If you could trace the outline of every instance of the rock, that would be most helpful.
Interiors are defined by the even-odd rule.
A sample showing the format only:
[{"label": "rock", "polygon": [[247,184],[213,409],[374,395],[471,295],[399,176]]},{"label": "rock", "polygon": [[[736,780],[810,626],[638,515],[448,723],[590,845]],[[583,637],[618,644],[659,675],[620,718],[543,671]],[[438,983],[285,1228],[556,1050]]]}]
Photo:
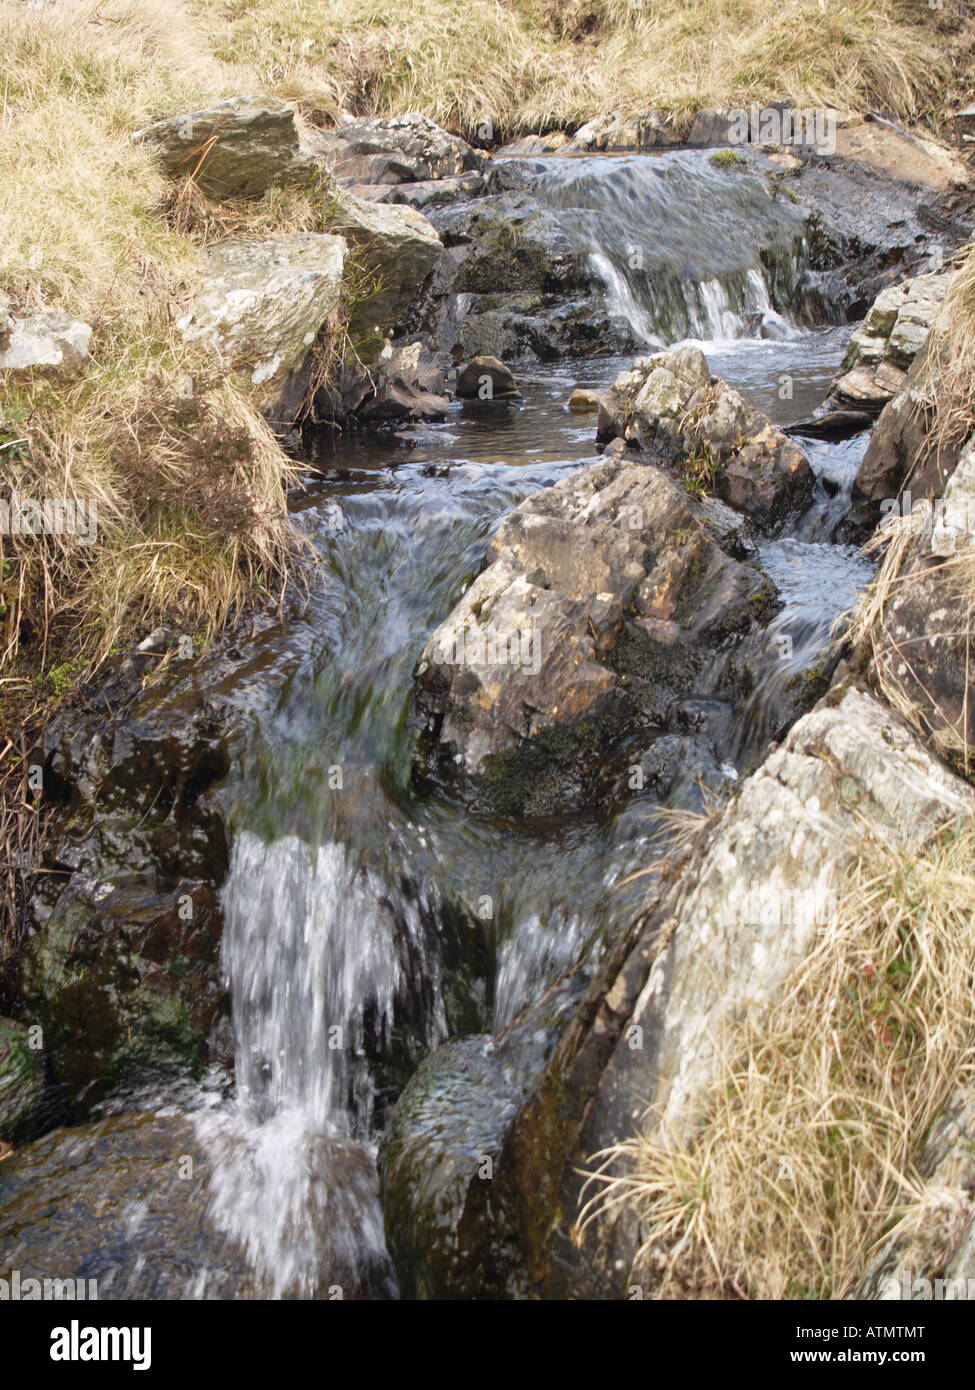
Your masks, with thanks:
[{"label": "rock", "polygon": [[356,411],[362,421],[387,423],[411,420],[437,420],[443,418],[449,406],[443,372],[434,362],[430,353],[418,342],[384,351],[372,373],[373,392]]},{"label": "rock", "polygon": [[764,416],[746,406],[742,396],[711,375],[703,352],[688,345],[675,352],[638,358],[631,368],[619,374],[612,388],[601,397],[596,440],[604,441],[621,435],[645,453],[655,464],[682,477],[694,492],[712,489],[720,499],[743,512],[760,527],[768,529],[782,522],[789,514],[807,508],[812,499],[813,473],[801,449]]},{"label": "rock", "polygon": [[410,207],[362,202],[346,191],[337,196],[331,223],[334,230],[344,236],[358,254],[357,258],[365,274],[374,278],[377,289],[354,309],[352,324],[357,331],[364,332],[378,328],[394,329],[400,325],[443,253],[443,246],[435,229],[423,214]]},{"label": "rock", "polygon": [[[431,1272],[430,1252],[450,1247],[459,1252],[430,1296],[462,1296],[475,1286],[480,1298],[624,1298],[633,1282],[652,1293],[653,1275],[632,1269],[642,1233],[626,1208],[579,1233],[575,1228],[583,1183],[598,1151],[631,1136],[648,1105],[653,1107],[652,1136],[674,1145],[691,1140],[701,1104],[723,1060],[724,1028],[747,1018],[759,1022],[820,935],[822,912],[861,853],[865,826],[907,854],[948,821],[975,810],[972,790],[937,763],[903,721],[871,696],[853,688],[805,716],[750,778],[706,835],[685,849],[672,877],[656,886],[641,917],[613,941],[600,970],[503,1137],[492,1134],[493,1179],[478,1182],[476,1160],[454,1149],[453,1183],[465,1192],[463,1203],[439,1208],[426,1181],[443,1158],[434,1125],[411,1141],[412,1220],[423,1246],[412,1255]],[[457,1106],[486,1105],[497,1081],[470,1077],[479,1100],[460,1087],[445,1099],[442,1115]],[[406,1110],[411,1102],[409,1086],[399,1102]]]},{"label": "rock", "polygon": [[424,115],[409,113],[391,118],[357,118],[346,115],[335,129],[314,131],[311,147],[329,163],[336,179],[377,184],[396,184],[440,179],[483,169],[488,157],[471,147],[459,137],[449,134]]},{"label": "rock", "polygon": [[[678,146],[680,140],[674,128],[658,110],[652,110],[636,120],[625,120],[617,113],[595,118],[579,128],[564,147],[566,153],[581,151],[625,151]],[[504,153],[531,153],[534,151],[511,149]]]},{"label": "rock", "polygon": [[158,121],[133,135],[133,140],[155,147],[170,176],[181,178],[192,176],[202,191],[215,201],[235,197],[258,198],[271,186],[305,183],[323,168],[302,142],[302,131],[292,106],[275,98],[260,96],[239,96],[210,107]]},{"label": "rock", "polygon": [[479,1244],[484,1232],[469,1233],[461,1226],[472,1186],[489,1182],[504,1135],[522,1101],[536,1083],[585,992],[590,977],[584,967],[575,966],[494,1038],[483,1035],[450,1039],[431,1052],[416,1071],[390,1117],[379,1155],[380,1180],[388,1242],[404,1298],[432,1298],[449,1288],[451,1298],[479,1297],[479,1273],[471,1267],[467,1253],[471,1244]]},{"label": "rock", "polygon": [[593,778],[615,737],[643,726],[665,727],[669,708],[695,685],[721,690],[721,653],[775,609],[774,591],[758,570],[730,558],[696,521],[685,494],[655,468],[610,458],[529,497],[498,528],[488,546],[486,567],[426,645],[416,667],[417,699],[433,772],[470,788],[475,798],[506,814],[541,813],[548,806],[590,802],[595,796]]},{"label": "rock", "polygon": [[930,328],[940,309],[954,276],[946,273],[920,276],[889,287],[880,293],[869,310],[861,328],[852,334],[843,362],[843,373],[834,381],[829,399],[822,411],[828,412],[834,399],[842,405],[849,404],[869,412],[877,413],[904,387],[907,370],[925,347]]},{"label": "rock", "polygon": [[333,318],[339,305],[346,245],[340,236],[305,233],[263,242],[227,240],[204,249],[204,283],[176,324],[186,340],[205,342],[227,367],[247,371],[266,409],[280,414],[297,408],[308,386],[301,372],[321,331]]},{"label": "rock", "polygon": [[40,1107],[44,1090],[44,1072],[41,1052],[31,1048],[29,1035],[26,1027],[7,1018],[0,1018],[0,1141],[10,1141],[29,1123]]},{"label": "rock", "polygon": [[563,131],[555,131],[542,135],[529,135],[508,143],[495,152],[501,157],[526,156],[530,157],[565,150],[574,141]]},{"label": "rock", "polygon": [[92,328],[89,324],[60,313],[48,312],[19,316],[12,312],[9,300],[4,299],[0,306],[0,370],[14,371],[35,368],[75,369],[83,363],[88,354]]},{"label": "rock", "polygon": [[583,414],[598,413],[602,400],[602,392],[595,391],[580,387],[575,387],[572,392],[567,403],[567,407],[570,412]]},{"label": "rock", "polygon": [[896,691],[898,702],[911,709],[920,726],[937,740],[937,744],[958,766],[968,769],[971,746],[975,746],[975,711],[970,695],[968,640],[970,626],[959,615],[969,611],[971,602],[967,577],[975,550],[975,440],[973,436],[962,450],[957,466],[944,487],[943,499],[913,501],[910,511],[913,536],[884,609],[882,621],[872,643],[870,671],[883,690]]},{"label": "rock", "polygon": [[306,1283],[277,1288],[273,1272],[255,1268],[239,1241],[218,1224],[211,1201],[215,1159],[199,1136],[192,1117],[170,1114],[146,1114],[113,1118],[78,1128],[57,1130],[17,1151],[0,1169],[0,1277],[8,1279],[15,1268],[22,1279],[84,1280],[84,1297],[99,1299],[264,1299],[272,1297],[330,1297],[337,1286],[345,1299],[384,1299],[395,1295],[395,1284],[383,1244],[375,1169],[368,1151],[350,1142],[318,1137],[308,1139],[313,1203],[302,1215],[301,1243],[312,1242],[317,1259]]},{"label": "rock", "polygon": [[41,929],[27,941],[19,964],[23,1022],[40,1025],[52,1074],[73,1114],[81,1118],[112,1087],[146,1074],[198,1073],[207,1060],[220,1053],[220,1029],[230,1010],[219,958],[222,915],[213,886],[187,876],[164,888],[152,872],[130,873],[114,882],[91,883],[84,874],[75,874]]},{"label": "rock", "polygon": [[[401,184],[372,185],[377,200],[393,204],[407,204],[419,210],[441,207],[484,194],[487,185],[484,175],[477,170],[461,175]],[[365,197],[359,190],[360,186],[352,185],[349,191],[360,197]]]},{"label": "rock", "polygon": [[488,355],[474,356],[458,370],[455,387],[456,395],[462,399],[504,399],[521,398],[514,376],[510,369],[495,357]]}]

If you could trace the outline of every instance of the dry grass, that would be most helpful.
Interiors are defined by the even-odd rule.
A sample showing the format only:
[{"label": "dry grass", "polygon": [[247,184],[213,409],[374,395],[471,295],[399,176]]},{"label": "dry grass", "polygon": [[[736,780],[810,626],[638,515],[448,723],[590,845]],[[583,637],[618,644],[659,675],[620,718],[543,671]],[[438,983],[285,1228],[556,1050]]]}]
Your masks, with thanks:
[{"label": "dry grass", "polygon": [[358,113],[394,113],[417,108],[450,127],[471,134],[486,117],[504,134],[578,123],[613,109],[634,117],[653,105],[684,116],[703,105],[732,104],[778,97],[806,104],[880,110],[908,120],[932,108],[944,75],[945,55],[936,48],[941,21],[936,9],[881,0],[829,1],[822,10],[817,0],[786,0],[772,8],[760,0],[501,0],[427,0],[410,8],[391,7],[382,0],[340,0],[327,6],[309,6],[301,0],[258,0],[219,7],[197,5],[197,15],[215,33],[215,52],[227,62],[251,67],[261,83],[329,118],[340,106]]},{"label": "dry grass", "polygon": [[840,1298],[852,1292],[870,1253],[895,1223],[913,1220],[933,1201],[914,1165],[930,1124],[975,1065],[971,1002],[975,981],[975,833],[968,825],[943,832],[920,853],[912,855],[868,839],[832,920],[761,1026],[737,1027],[724,1038],[723,1063],[700,1107],[698,1122],[682,1141],[661,1134],[650,1114],[640,1134],[593,1158],[600,1165],[580,1223],[601,1219],[625,1204],[639,1215],[645,1237],[633,1270],[659,1297]]},{"label": "dry grass", "polygon": [[925,365],[924,382],[928,393],[935,404],[937,417],[928,446],[934,449],[959,438],[967,438],[975,423],[975,243],[962,259],[940,314],[930,334]]}]

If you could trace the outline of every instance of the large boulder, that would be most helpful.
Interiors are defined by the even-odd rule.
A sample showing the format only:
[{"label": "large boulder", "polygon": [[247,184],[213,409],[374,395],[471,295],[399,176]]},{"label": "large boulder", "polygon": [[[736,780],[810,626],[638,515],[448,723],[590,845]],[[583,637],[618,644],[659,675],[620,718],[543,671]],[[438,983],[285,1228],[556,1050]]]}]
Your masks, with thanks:
[{"label": "large boulder", "polygon": [[[401,1248],[404,1280],[420,1271],[429,1295],[443,1297],[625,1298],[636,1281],[645,1297],[653,1292],[653,1273],[632,1269],[643,1235],[631,1205],[578,1232],[583,1185],[599,1151],[632,1136],[647,1106],[652,1107],[652,1136],[677,1148],[691,1141],[699,1121],[701,1100],[721,1073],[728,1027],[762,1020],[817,941],[847,872],[859,861],[868,834],[908,855],[942,826],[975,810],[972,790],[935,760],[905,723],[870,695],[849,687],[802,718],[708,829],[681,850],[672,872],[657,881],[642,915],[612,941],[596,976],[504,1134],[489,1133],[490,1181],[479,1172],[479,1159],[457,1135],[415,1116],[412,1086],[405,1088],[390,1126],[397,1151],[408,1152],[413,1183],[396,1189],[396,1224],[418,1233],[412,1245]],[[510,1098],[491,1071],[445,1067],[439,1097],[441,1115],[496,1098],[500,1109]],[[449,1171],[456,1199],[437,1205],[433,1171]],[[442,1265],[430,1252],[450,1251]]]},{"label": "large boulder", "polygon": [[334,319],[340,300],[346,245],[341,236],[305,233],[268,241],[227,240],[204,249],[204,282],[176,324],[187,341],[205,343],[227,367],[247,372],[266,411],[281,415],[298,406],[308,385],[302,370],[320,333]]},{"label": "large boulder", "polygon": [[322,170],[322,165],[303,145],[302,128],[291,105],[271,97],[244,95],[204,108],[160,120],[135,133],[132,139],[155,148],[168,173],[175,178],[193,177],[200,189],[212,199],[261,197],[270,186],[305,183]]},{"label": "large boulder", "polygon": [[700,495],[712,493],[766,530],[811,504],[814,475],[800,447],[762,414],[749,407],[741,395],[710,374],[706,358],[699,348],[686,346],[676,351],[638,358],[631,367],[620,373],[600,404],[596,438],[603,443],[621,437],[644,453],[653,463],[682,478],[689,490]]},{"label": "large boulder", "polygon": [[459,137],[449,133],[418,112],[395,117],[358,118],[346,115],[334,129],[315,131],[311,138],[314,150],[331,168],[336,179],[365,184],[396,184],[440,179],[482,169],[488,157],[471,147]]},{"label": "large boulder", "polygon": [[19,968],[23,1000],[22,1021],[39,1026],[54,1080],[72,1113],[81,1117],[113,1086],[150,1074],[196,1073],[216,1054],[227,1060],[220,1035],[230,1008],[220,964],[222,917],[213,884],[188,877],[163,885],[149,868],[142,872],[93,883],[80,873],[73,876],[44,925],[25,944]]},{"label": "large boulder", "polygon": [[[395,1285],[382,1239],[375,1168],[371,1155],[356,1143],[306,1136],[310,1202],[291,1238],[312,1256],[300,1279],[282,1280],[277,1270],[260,1266],[261,1250],[247,1249],[239,1234],[226,1228],[214,1206],[214,1183],[225,1155],[202,1140],[192,1117],[161,1113],[112,1118],[78,1128],[58,1130],[26,1146],[0,1166],[0,1279],[18,1270],[22,1290],[26,1279],[83,1281],[75,1296],[99,1299],[266,1299],[272,1297],[379,1299],[395,1296]],[[243,1133],[236,1143],[243,1148],[248,1140]]]},{"label": "large boulder", "polygon": [[0,1018],[0,1141],[10,1140],[29,1122],[39,1109],[44,1091],[44,1073],[41,1050],[32,1046],[27,1028],[6,1018]]},{"label": "large boulder", "polygon": [[407,206],[362,201],[345,190],[337,196],[330,221],[334,231],[340,233],[357,252],[357,258],[365,275],[373,280],[373,287],[353,309],[352,328],[360,332],[381,328],[393,329],[401,324],[443,254],[443,246],[435,229],[423,214]]},{"label": "large boulder", "polygon": [[593,778],[610,746],[625,728],[665,727],[673,708],[691,691],[721,692],[722,655],[777,608],[774,588],[756,568],[732,558],[696,519],[685,493],[655,468],[614,459],[595,464],[528,498],[498,528],[487,547],[487,566],[425,646],[416,667],[417,699],[432,769],[466,786],[495,809],[513,814],[594,798]]}]

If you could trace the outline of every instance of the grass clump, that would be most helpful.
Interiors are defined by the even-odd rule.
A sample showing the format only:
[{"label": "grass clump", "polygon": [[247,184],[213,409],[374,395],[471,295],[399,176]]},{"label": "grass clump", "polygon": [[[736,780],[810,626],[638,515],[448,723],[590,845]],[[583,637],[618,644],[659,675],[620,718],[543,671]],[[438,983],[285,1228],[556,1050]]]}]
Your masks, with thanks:
[{"label": "grass clump", "polygon": [[799,105],[878,110],[901,119],[915,119],[935,107],[945,71],[944,20],[937,11],[887,0],[863,0],[821,7],[812,0],[784,0],[772,10],[760,0],[467,0],[428,0],[410,9],[390,7],[379,0],[341,0],[312,8],[297,0],[258,0],[214,10],[200,1],[194,11],[214,27],[214,51],[225,63],[250,65],[263,84],[329,116],[341,106],[358,113],[393,114],[414,108],[467,135],[489,120],[501,135],[575,125],[610,110],[634,118],[654,106],[685,119],[701,106],[743,105],[752,100],[791,99]]},{"label": "grass clump", "polygon": [[723,1062],[708,1094],[701,1098],[698,1122],[682,1140],[662,1133],[652,1114],[637,1135],[596,1156],[595,1189],[580,1217],[583,1226],[627,1206],[640,1218],[643,1240],[633,1268],[661,1296],[823,1299],[848,1297],[865,1271],[870,1253],[895,1225],[908,1226],[936,1203],[915,1163],[930,1126],[957,1086],[970,1078],[975,1060],[970,1008],[975,979],[975,833],[968,824],[941,832],[917,855],[869,840],[841,895],[837,911],[761,1025],[736,1025],[723,1040]]}]

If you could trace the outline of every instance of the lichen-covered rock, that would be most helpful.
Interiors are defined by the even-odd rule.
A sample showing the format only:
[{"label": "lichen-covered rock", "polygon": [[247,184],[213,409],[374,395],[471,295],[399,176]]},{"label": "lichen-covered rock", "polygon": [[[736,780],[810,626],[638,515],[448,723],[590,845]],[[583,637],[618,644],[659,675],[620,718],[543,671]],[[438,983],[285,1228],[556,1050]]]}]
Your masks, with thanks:
[{"label": "lichen-covered rock", "polygon": [[443,254],[443,246],[435,229],[423,214],[411,207],[363,201],[344,190],[336,199],[330,225],[357,250],[362,270],[375,281],[375,288],[354,310],[352,323],[359,332],[380,328],[393,329],[400,325]]},{"label": "lichen-covered rock", "polygon": [[266,408],[274,411],[301,393],[300,371],[323,327],[330,322],[339,304],[346,245],[341,236],[306,233],[263,242],[230,240],[212,245],[204,250],[205,281],[177,324],[187,341],[203,341],[229,368],[247,371]]},{"label": "lichen-covered rock", "polygon": [[877,413],[905,387],[905,374],[925,345],[932,324],[939,313],[953,278],[951,273],[934,273],[916,277],[886,288],[875,300],[859,329],[852,334],[843,362],[841,375],[833,382],[832,393],[838,403]]},{"label": "lichen-covered rock", "polygon": [[677,351],[638,358],[601,398],[596,439],[604,443],[620,436],[639,449],[657,465],[684,478],[694,491],[711,492],[767,530],[810,504],[814,477],[803,451],[784,432],[746,404],[741,395],[710,374],[704,353],[689,345]]},{"label": "lichen-covered rock", "polygon": [[89,324],[60,313],[47,312],[18,316],[13,310],[7,298],[0,300],[0,370],[15,371],[37,368],[68,370],[79,367],[87,357],[92,331]]},{"label": "lichen-covered rock", "polygon": [[358,118],[346,115],[334,129],[315,131],[312,137],[313,148],[330,166],[336,178],[366,184],[396,184],[440,179],[482,169],[487,159],[486,155],[474,149],[459,137],[450,134],[422,114],[408,113],[393,117]]},{"label": "lichen-covered rock", "polygon": [[322,172],[323,166],[302,144],[302,132],[293,107],[276,98],[244,95],[206,108],[163,119],[135,133],[132,138],[156,149],[168,173],[177,179],[191,176],[203,192],[211,198],[260,197],[270,186],[303,183]]},{"label": "lichen-covered rock", "polygon": [[392,423],[413,420],[440,420],[446,414],[449,404],[443,372],[420,342],[416,342],[395,348],[385,347],[370,374],[371,392],[355,412],[361,421],[377,423]]},{"label": "lichen-covered rock", "polygon": [[416,666],[417,706],[423,718],[432,767],[440,775],[458,779],[497,810],[514,814],[592,798],[594,773],[616,735],[644,724],[664,728],[671,708],[693,686],[721,691],[722,653],[776,609],[774,588],[756,568],[731,558],[696,520],[685,494],[655,468],[614,459],[595,464],[528,498],[499,527],[488,546],[487,565],[445,622],[432,634]]},{"label": "lichen-covered rock", "polygon": [[10,1140],[31,1118],[39,1108],[44,1091],[44,1073],[41,1050],[31,1048],[28,1028],[7,1018],[0,1018],[0,1140]]}]

